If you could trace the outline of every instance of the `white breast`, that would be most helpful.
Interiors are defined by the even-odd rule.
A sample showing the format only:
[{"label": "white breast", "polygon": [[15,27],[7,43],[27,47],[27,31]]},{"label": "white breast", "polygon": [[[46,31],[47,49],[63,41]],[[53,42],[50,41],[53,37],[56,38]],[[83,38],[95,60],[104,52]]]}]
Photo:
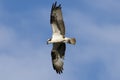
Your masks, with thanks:
[{"label": "white breast", "polygon": [[58,33],[54,33],[52,36],[52,41],[55,42],[59,42],[63,41],[63,36]]}]

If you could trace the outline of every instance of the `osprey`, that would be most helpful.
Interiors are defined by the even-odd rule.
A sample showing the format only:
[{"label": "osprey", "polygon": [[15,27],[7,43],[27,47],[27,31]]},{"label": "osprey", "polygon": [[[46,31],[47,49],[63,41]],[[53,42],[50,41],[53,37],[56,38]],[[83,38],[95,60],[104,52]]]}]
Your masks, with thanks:
[{"label": "osprey", "polygon": [[52,43],[53,45],[52,51],[51,52],[52,62],[54,70],[56,70],[57,73],[61,74],[63,70],[63,68],[64,62],[63,62],[65,54],[66,46],[66,44],[64,43],[75,44],[76,42],[75,38],[71,38],[65,37],[65,27],[62,15],[61,6],[61,4],[57,5],[57,2],[53,3],[52,5],[50,17],[50,23],[52,27],[53,35],[52,33],[52,38],[50,39],[48,39],[47,44],[48,44]]}]

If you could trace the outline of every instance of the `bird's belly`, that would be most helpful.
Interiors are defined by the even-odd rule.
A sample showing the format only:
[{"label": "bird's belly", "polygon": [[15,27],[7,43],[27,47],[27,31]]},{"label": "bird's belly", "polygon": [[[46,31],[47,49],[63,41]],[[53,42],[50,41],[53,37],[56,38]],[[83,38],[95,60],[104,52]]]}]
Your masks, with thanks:
[{"label": "bird's belly", "polygon": [[52,37],[52,41],[55,42],[62,42],[64,39],[62,35],[53,35]]}]

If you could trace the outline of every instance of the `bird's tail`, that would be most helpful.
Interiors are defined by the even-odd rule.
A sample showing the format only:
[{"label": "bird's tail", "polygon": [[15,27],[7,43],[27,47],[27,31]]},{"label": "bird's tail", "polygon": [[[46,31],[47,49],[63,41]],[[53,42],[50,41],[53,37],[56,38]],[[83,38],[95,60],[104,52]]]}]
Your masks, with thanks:
[{"label": "bird's tail", "polygon": [[74,38],[69,38],[69,39],[68,43],[71,44],[75,45],[76,43],[76,39]]}]

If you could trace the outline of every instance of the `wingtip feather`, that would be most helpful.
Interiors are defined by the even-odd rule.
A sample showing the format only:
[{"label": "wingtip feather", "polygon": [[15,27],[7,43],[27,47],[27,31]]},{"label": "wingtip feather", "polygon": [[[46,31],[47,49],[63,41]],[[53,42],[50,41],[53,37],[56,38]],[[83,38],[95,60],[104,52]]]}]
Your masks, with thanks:
[{"label": "wingtip feather", "polygon": [[57,72],[56,73],[60,74],[63,73],[63,67],[64,63],[62,58],[60,58],[60,56],[56,50],[52,50],[51,54],[52,58],[53,69]]},{"label": "wingtip feather", "polygon": [[57,7],[57,1],[55,1],[52,5],[52,10],[55,9],[56,9],[60,8],[61,10],[61,5],[60,3]]}]

